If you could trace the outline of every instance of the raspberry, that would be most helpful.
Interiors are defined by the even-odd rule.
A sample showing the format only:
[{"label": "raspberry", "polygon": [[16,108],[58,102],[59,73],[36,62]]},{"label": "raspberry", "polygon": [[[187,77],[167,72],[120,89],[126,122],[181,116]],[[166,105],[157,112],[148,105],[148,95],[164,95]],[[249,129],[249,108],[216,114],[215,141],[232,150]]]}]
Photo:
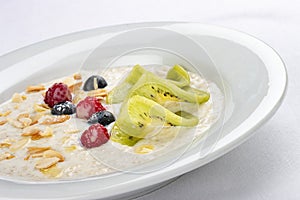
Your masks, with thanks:
[{"label": "raspberry", "polygon": [[66,84],[62,83],[56,83],[50,87],[47,91],[45,96],[44,101],[48,106],[52,108],[55,104],[61,103],[67,101],[71,101],[72,99],[72,97],[71,92]]},{"label": "raspberry", "polygon": [[90,148],[97,147],[101,145],[106,143],[109,139],[110,137],[107,130],[103,125],[99,124],[94,124],[96,125],[92,125],[88,128],[89,129],[84,131],[80,138],[81,143],[83,147]]},{"label": "raspberry", "polygon": [[92,97],[86,97],[86,98],[78,103],[76,109],[76,114],[78,118],[87,119],[88,119],[95,113],[101,111],[106,110],[102,105],[97,99],[98,98]]}]

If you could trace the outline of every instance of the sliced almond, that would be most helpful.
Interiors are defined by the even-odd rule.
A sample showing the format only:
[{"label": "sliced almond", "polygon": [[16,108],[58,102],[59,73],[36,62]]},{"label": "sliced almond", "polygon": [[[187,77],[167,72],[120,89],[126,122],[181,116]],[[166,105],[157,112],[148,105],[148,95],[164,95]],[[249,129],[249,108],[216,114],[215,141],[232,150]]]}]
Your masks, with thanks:
[{"label": "sliced almond", "polygon": [[36,154],[32,154],[31,157],[34,158],[43,157],[43,153],[34,153]]},{"label": "sliced almond", "polygon": [[77,82],[73,84],[69,86],[68,86],[71,92],[76,92],[74,91],[79,90],[83,83],[81,82]]},{"label": "sliced almond", "polygon": [[22,123],[23,127],[23,128],[27,127],[31,125],[32,121],[30,118],[22,118],[18,120]]},{"label": "sliced almond", "polygon": [[23,129],[22,137],[23,136],[30,136],[40,133],[38,132],[42,132],[41,131],[38,127],[30,126]]},{"label": "sliced almond", "polygon": [[24,127],[23,123],[19,121],[15,120],[10,120],[10,122],[9,120],[10,124],[16,128],[23,129]]},{"label": "sliced almond", "polygon": [[0,126],[1,126],[7,123],[9,121],[6,119],[1,119],[0,117]]},{"label": "sliced almond", "polygon": [[49,177],[53,178],[57,178],[61,176],[63,171],[63,170],[59,168],[55,165],[52,166],[46,169],[40,169],[40,172]]},{"label": "sliced almond", "polygon": [[46,125],[50,125],[55,124],[62,123],[70,119],[70,116],[68,115],[60,115],[58,116],[52,116],[48,117],[42,122],[41,123],[41,124]]},{"label": "sliced almond", "polygon": [[48,150],[44,152],[43,153],[43,157],[48,158],[55,157],[59,158],[59,162],[63,162],[65,160],[64,156],[60,153],[56,151],[52,150]]},{"label": "sliced almond", "polygon": [[75,145],[70,145],[72,146],[68,146],[64,148],[66,152],[71,152],[77,149],[77,146]]},{"label": "sliced almond", "polygon": [[11,146],[11,143],[3,142],[1,143],[0,144],[0,148],[7,148]]},{"label": "sliced almond", "polygon": [[8,110],[2,113],[0,113],[0,117],[6,117],[10,114],[11,114],[12,111],[10,110]]},{"label": "sliced almond", "polygon": [[8,160],[13,158],[16,157],[12,154],[7,152],[0,154],[0,161],[4,160]]},{"label": "sliced almond", "polygon": [[43,152],[51,149],[51,147],[47,146],[49,147],[44,147],[30,146],[32,147],[27,147],[28,152],[29,154],[42,153]]},{"label": "sliced almond", "polygon": [[17,120],[24,118],[29,118],[30,117],[29,113],[22,113],[17,116]]},{"label": "sliced almond", "polygon": [[97,90],[92,90],[88,92],[88,96],[96,97],[101,98],[103,98],[107,96],[107,90],[103,89],[95,89]]},{"label": "sliced almond", "polygon": [[53,134],[53,129],[49,127],[46,127],[44,131],[39,133],[42,137],[51,137]]},{"label": "sliced almond", "polygon": [[35,103],[33,107],[36,112],[44,112],[50,109],[49,108],[46,104],[37,104]]},{"label": "sliced almond", "polygon": [[70,136],[65,136],[64,138],[63,136],[61,140],[63,145],[65,143],[70,139]]},{"label": "sliced almond", "polygon": [[41,85],[38,85],[34,86],[28,86],[26,89],[26,91],[27,93],[36,92],[42,91],[46,89],[45,86]]},{"label": "sliced almond", "polygon": [[54,165],[58,163],[60,159],[56,157],[44,158],[44,157],[40,159],[36,162],[35,168],[40,169],[45,169],[49,168]]},{"label": "sliced almond", "polygon": [[11,152],[15,152],[21,149],[30,142],[30,138],[25,138],[21,139],[11,145],[9,149],[10,149]]},{"label": "sliced almond", "polygon": [[12,97],[12,102],[15,103],[19,103],[23,102],[23,100],[22,95],[21,95],[18,93],[14,93]]},{"label": "sliced almond", "polygon": [[33,122],[29,125],[32,125],[37,124],[39,120],[43,115],[39,113],[37,114],[35,114],[30,117],[32,121]]},{"label": "sliced almond", "polygon": [[68,129],[64,130],[64,133],[68,134],[72,134],[80,132],[80,130],[78,129]]},{"label": "sliced almond", "polygon": [[81,80],[82,78],[81,74],[79,73],[75,73],[73,76],[74,79],[77,80]]}]

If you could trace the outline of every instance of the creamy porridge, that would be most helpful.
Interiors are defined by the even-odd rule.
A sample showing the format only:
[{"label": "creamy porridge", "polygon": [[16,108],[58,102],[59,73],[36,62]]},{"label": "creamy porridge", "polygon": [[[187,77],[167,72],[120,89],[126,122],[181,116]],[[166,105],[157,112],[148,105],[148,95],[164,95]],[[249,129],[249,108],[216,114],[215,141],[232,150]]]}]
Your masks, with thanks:
[{"label": "creamy porridge", "polygon": [[[76,113],[71,114],[55,115],[51,114],[51,109],[44,101],[47,89],[55,83],[61,82],[67,85],[72,94],[72,101],[75,106],[88,96],[92,96],[98,100],[106,110],[110,111],[115,115],[118,122],[119,109],[123,104],[110,105],[106,103],[107,94],[119,83],[122,78],[132,70],[132,67],[119,67],[106,70],[101,75],[107,81],[107,87],[88,91],[83,91],[84,84],[89,76],[88,72],[81,72],[65,77],[35,86],[28,86],[26,91],[14,94],[11,99],[0,106],[0,177],[6,177],[33,181],[46,180],[66,180],[90,177],[113,172],[119,169],[135,166],[133,164],[142,163],[148,161],[166,152],[176,148],[176,140],[185,140],[182,132],[178,138],[175,133],[179,133],[186,129],[176,130],[178,127],[174,125],[166,128],[164,136],[159,134],[152,137],[146,137],[137,141],[134,145],[130,146],[120,144],[110,140],[100,146],[95,148],[87,149],[81,138],[83,133],[91,126],[85,118],[78,118]],[[188,141],[189,143],[196,137],[200,137],[218,119],[220,112],[220,106],[214,103],[222,105],[222,95],[213,84],[208,82],[196,74],[189,73],[191,81],[190,86],[210,93],[210,99],[206,102],[201,104],[197,112],[199,122],[197,126],[192,128],[193,132]],[[160,77],[165,77],[170,67],[148,68]],[[124,156],[127,156],[126,160],[132,164],[122,166],[122,160],[124,160]],[[115,122],[106,126],[109,133]],[[105,152],[104,156],[97,157],[100,152]],[[214,91],[210,90],[215,87]]]}]

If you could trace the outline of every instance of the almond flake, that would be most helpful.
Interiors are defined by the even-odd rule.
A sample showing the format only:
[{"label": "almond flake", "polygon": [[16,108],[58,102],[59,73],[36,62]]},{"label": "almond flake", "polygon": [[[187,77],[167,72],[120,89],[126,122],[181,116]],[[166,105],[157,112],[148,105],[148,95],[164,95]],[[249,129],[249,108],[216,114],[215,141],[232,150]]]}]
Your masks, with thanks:
[{"label": "almond flake", "polygon": [[14,158],[15,156],[13,154],[6,152],[2,154],[0,154],[0,161],[4,160],[8,160]]},{"label": "almond flake", "polygon": [[41,124],[45,125],[49,125],[54,124],[62,123],[70,119],[70,116],[68,115],[60,115],[58,116],[51,116],[46,118]]},{"label": "almond flake", "polygon": [[8,122],[7,119],[0,119],[0,126],[6,124]]},{"label": "almond flake", "polygon": [[32,121],[30,118],[22,118],[18,120],[22,123],[23,127],[23,128],[27,127],[31,125]]},{"label": "almond flake", "polygon": [[35,167],[37,169],[45,169],[49,168],[54,165],[57,164],[60,159],[56,157],[52,157],[50,158],[42,158],[37,161]]},{"label": "almond flake", "polygon": [[18,115],[17,120],[24,118],[29,118],[30,117],[29,113],[22,113]]},{"label": "almond flake", "polygon": [[53,131],[52,128],[48,127],[46,127],[44,131],[39,133],[42,137],[51,137],[53,135]]},{"label": "almond flake", "polygon": [[46,107],[45,105],[47,104],[34,104],[34,106],[33,107],[36,112],[44,112],[50,109],[49,108],[48,106]]},{"label": "almond flake", "polygon": [[73,84],[69,86],[68,86],[71,92],[76,92],[74,91],[79,90],[82,85],[82,82],[78,82]]},{"label": "almond flake", "polygon": [[42,153],[43,152],[51,149],[51,147],[47,146],[49,147],[44,147],[30,146],[32,147],[27,147],[28,152],[29,154]]},{"label": "almond flake", "polygon": [[30,140],[29,138],[24,138],[20,140],[19,140],[11,145],[9,149],[10,149],[11,152],[15,152],[21,149],[27,144],[31,141]]},{"label": "almond flake", "polygon": [[77,149],[77,146],[76,145],[72,145],[64,148],[66,152],[71,152]]},{"label": "almond flake", "polygon": [[48,150],[44,152],[43,153],[43,157],[48,158],[55,157],[59,158],[59,162],[63,162],[65,160],[64,156],[60,153],[56,151],[52,150]]},{"label": "almond flake", "polygon": [[92,90],[88,92],[88,96],[96,97],[101,98],[103,98],[107,96],[107,90],[103,89],[95,89],[97,90]]},{"label": "almond flake", "polygon": [[12,97],[12,102],[15,103],[19,103],[23,102],[23,100],[22,95],[21,95],[18,93],[14,93]]},{"label": "almond flake", "polygon": [[82,77],[80,73],[77,73],[73,75],[73,78],[76,80],[81,80],[82,78]]},{"label": "almond flake", "polygon": [[26,89],[26,91],[27,93],[36,92],[42,91],[46,89],[45,86],[41,85],[38,85],[34,86],[28,86]]},{"label": "almond flake", "polygon": [[80,130],[78,129],[68,129],[64,130],[64,133],[68,134],[72,134],[80,132]]},{"label": "almond flake", "polygon": [[0,113],[0,117],[6,117],[13,111],[8,110],[3,113]]},{"label": "almond flake", "polygon": [[46,169],[40,169],[40,172],[49,177],[53,178],[57,178],[61,176],[62,174],[62,169],[59,168],[55,165],[52,166]]},{"label": "almond flake", "polygon": [[30,126],[25,128],[24,127],[23,132],[21,136],[31,136],[35,134],[38,134],[41,130],[37,127]]},{"label": "almond flake", "polygon": [[7,148],[11,146],[11,144],[9,143],[3,142],[1,143],[0,144],[0,148]]}]

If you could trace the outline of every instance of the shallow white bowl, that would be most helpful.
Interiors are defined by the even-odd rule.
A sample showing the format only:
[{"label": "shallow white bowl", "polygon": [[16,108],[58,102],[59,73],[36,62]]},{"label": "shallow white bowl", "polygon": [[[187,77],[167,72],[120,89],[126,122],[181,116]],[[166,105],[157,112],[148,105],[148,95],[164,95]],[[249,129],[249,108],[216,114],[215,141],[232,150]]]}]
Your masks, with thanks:
[{"label": "shallow white bowl", "polygon": [[287,82],[286,70],[282,61],[276,52],[266,44],[246,34],[223,28],[207,25],[187,23],[143,23],[102,28],[73,34],[49,40],[16,51],[0,57],[0,75],[1,79],[0,94],[0,103],[11,97],[12,92],[24,90],[27,85],[46,81],[54,76],[53,69],[63,68],[58,77],[77,71],[80,63],[98,44],[121,32],[140,27],[158,27],[171,30],[186,35],[204,47],[216,65],[224,81],[226,102],[225,103],[225,119],[221,138],[211,151],[204,157],[194,148],[173,164],[163,169],[145,174],[121,173],[85,181],[64,182],[53,184],[25,184],[6,181],[0,181],[0,198],[5,199],[86,199],[123,198],[133,196],[154,189],[160,185],[187,172],[199,167],[223,155],[249,138],[257,128],[273,115],[281,103],[285,93]]}]

